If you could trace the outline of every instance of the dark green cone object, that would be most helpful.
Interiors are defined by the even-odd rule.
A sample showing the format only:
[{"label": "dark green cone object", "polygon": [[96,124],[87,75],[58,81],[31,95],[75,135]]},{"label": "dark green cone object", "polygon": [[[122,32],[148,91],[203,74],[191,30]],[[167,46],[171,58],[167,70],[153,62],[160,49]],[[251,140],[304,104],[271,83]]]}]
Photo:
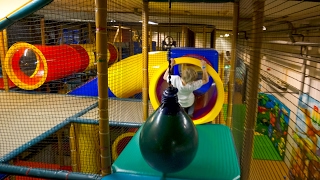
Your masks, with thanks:
[{"label": "dark green cone object", "polygon": [[141,130],[139,144],[142,155],[145,160],[152,168],[164,173],[171,173],[179,171],[188,166],[194,158],[196,154],[198,146],[198,133],[191,119],[184,111],[178,103],[177,94],[177,89],[173,87],[168,87],[164,92],[162,98],[162,103],[159,107],[147,120]]}]

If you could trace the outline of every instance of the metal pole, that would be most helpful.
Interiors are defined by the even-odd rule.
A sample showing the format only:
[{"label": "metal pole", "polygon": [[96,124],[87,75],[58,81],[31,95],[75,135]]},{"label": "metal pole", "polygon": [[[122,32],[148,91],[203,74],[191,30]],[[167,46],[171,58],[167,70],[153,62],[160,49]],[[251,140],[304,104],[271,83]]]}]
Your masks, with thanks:
[{"label": "metal pole", "polygon": [[63,129],[62,129],[58,131],[57,130],[58,144],[58,150],[59,164],[62,166],[66,165],[64,163],[63,145],[62,138],[62,133]]},{"label": "metal pole", "polygon": [[100,148],[101,165],[101,169],[102,177],[111,173],[111,165],[110,142],[109,122],[108,111],[108,82],[108,72],[107,49],[108,43],[107,32],[107,1],[103,0],[96,0],[95,3],[96,7],[95,11],[96,27],[96,45],[97,65],[98,87],[98,98],[99,120],[99,126]]},{"label": "metal pole", "polygon": [[2,74],[4,86],[4,89],[7,93],[9,90],[9,83],[7,74],[4,68],[4,62],[8,47],[7,40],[7,34],[5,29],[1,31],[0,32],[0,57],[2,70]]},{"label": "metal pole", "polygon": [[45,39],[46,41],[45,34],[45,23],[44,18],[41,18],[40,22],[41,30],[41,39],[42,45],[45,45],[46,44]]},{"label": "metal pole", "polygon": [[234,88],[234,77],[235,73],[236,50],[236,46],[238,35],[239,14],[239,1],[235,1],[234,3],[233,12],[233,30],[231,55],[230,70],[229,80],[228,89],[228,105],[227,112],[226,125],[231,128],[232,118],[233,98]]},{"label": "metal pole", "polygon": [[207,41],[207,37],[206,34],[207,36],[206,32],[206,28],[204,25],[203,30],[203,48],[206,48]]},{"label": "metal pole", "polygon": [[160,35],[160,29],[158,25],[157,28],[157,48],[158,46],[157,50],[160,51],[161,49]]},{"label": "metal pole", "polygon": [[122,60],[122,49],[123,45],[122,47],[123,43],[123,38],[121,37],[123,37],[122,33],[123,35],[122,26],[120,23],[118,27],[119,29],[119,35],[118,33],[119,40],[119,44],[118,48],[119,46],[118,53],[119,53],[118,57],[118,61]]},{"label": "metal pole", "polygon": [[92,38],[92,27],[90,22],[88,22],[88,42],[89,44],[93,43]]},{"label": "metal pole", "polygon": [[[221,77],[223,84],[225,80],[224,75],[224,53],[220,53],[222,54],[219,54],[219,69],[220,79]],[[220,110],[219,117],[219,124],[221,124],[225,125],[226,123],[225,118],[224,120],[224,115],[222,114],[224,114],[223,110],[224,110],[223,108],[221,112]]]},{"label": "metal pole", "polygon": [[77,143],[75,129],[75,124],[73,123],[71,123],[70,128],[70,137],[69,135],[70,143],[71,159],[71,163],[72,171],[75,172],[79,172],[78,161],[79,160],[77,150]]},{"label": "metal pole", "polygon": [[148,51],[149,53],[148,44],[148,30],[149,12],[148,8],[149,2],[146,0],[143,1],[142,20],[142,45],[143,65],[143,86],[142,90],[143,102],[143,121],[145,121],[148,117]]},{"label": "metal pole", "polygon": [[129,46],[130,52],[130,56],[134,55],[134,43],[132,39],[132,35],[133,35],[132,31],[133,31],[132,27],[130,27],[130,37]]},{"label": "metal pole", "polygon": [[300,88],[299,95],[302,95],[304,90],[305,79],[306,75],[306,64],[307,60],[305,59],[303,59],[302,73],[301,80],[301,84]]},{"label": "metal pole", "polygon": [[32,177],[50,179],[56,179],[67,180],[65,179],[72,180],[99,180],[103,178],[99,175],[89,174],[85,174],[73,172],[64,171],[60,170],[52,170],[36,168],[26,167],[17,166],[5,164],[0,164],[0,173],[7,174],[15,175]]},{"label": "metal pole", "polygon": [[245,121],[244,132],[243,149],[241,159],[241,179],[245,180],[249,179],[251,162],[252,158],[253,144],[256,121],[258,97],[259,78],[261,65],[261,49],[263,36],[263,32],[262,27],[263,27],[264,9],[265,0],[254,0],[253,2],[252,35],[252,49],[251,53],[250,67],[248,73],[248,83],[246,95],[246,117]]}]

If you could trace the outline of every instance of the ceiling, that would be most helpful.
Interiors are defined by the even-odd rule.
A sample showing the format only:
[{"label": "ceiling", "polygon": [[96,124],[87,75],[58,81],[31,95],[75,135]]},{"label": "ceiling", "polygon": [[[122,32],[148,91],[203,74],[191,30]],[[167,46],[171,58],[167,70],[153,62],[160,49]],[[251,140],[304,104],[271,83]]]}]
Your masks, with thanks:
[{"label": "ceiling", "polygon": [[[185,25],[193,27],[208,27],[209,29],[214,26],[218,29],[227,30],[232,30],[233,12],[233,3],[206,3],[202,2],[198,3],[189,3],[175,2],[173,0],[171,8],[171,15],[169,19],[169,6],[168,2],[149,2],[149,20],[160,24],[161,25],[168,25],[169,23],[176,25]],[[287,26],[286,22],[291,22],[296,27],[308,24],[317,24],[320,17],[320,3],[316,2],[281,0],[266,0],[264,9],[265,21],[266,26],[276,28],[282,25]],[[39,14],[44,15],[46,19],[62,21],[83,21],[94,22],[95,16],[95,9],[94,0],[54,0],[51,4],[36,13]],[[141,19],[142,8],[143,6],[142,0],[108,0],[108,21],[119,22],[126,24],[133,23],[138,23]],[[239,29],[251,29],[251,20],[253,9],[252,4],[253,0],[240,0],[240,20]]]}]

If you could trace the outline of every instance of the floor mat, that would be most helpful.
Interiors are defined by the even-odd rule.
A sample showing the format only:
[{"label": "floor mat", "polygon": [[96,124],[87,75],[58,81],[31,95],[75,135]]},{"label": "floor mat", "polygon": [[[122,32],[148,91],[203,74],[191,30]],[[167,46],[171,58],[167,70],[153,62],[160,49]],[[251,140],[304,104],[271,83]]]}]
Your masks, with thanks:
[{"label": "floor mat", "polygon": [[276,160],[280,161],[282,160],[280,156],[276,150],[268,136],[264,135],[255,135],[254,140],[254,146],[253,157],[254,159],[271,160]]}]

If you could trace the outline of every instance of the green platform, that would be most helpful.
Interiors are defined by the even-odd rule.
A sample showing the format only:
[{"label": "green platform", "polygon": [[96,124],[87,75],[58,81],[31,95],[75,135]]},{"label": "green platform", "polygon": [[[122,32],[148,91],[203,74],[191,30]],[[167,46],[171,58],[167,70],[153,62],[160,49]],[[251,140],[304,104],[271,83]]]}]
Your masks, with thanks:
[{"label": "green platform", "polygon": [[232,135],[230,129],[223,125],[205,124],[207,125],[200,125],[196,126],[199,137],[199,144],[197,153],[194,159],[190,165],[182,171],[166,175],[164,179],[163,174],[151,168],[142,157],[139,147],[139,141],[140,129],[131,140],[112,166],[113,175],[104,177],[103,180],[108,180],[115,179],[115,177],[121,175],[125,180],[124,175],[128,179],[157,179],[161,180],[168,179],[188,179],[211,180],[233,180],[240,179],[240,170],[239,163],[235,149]]}]

